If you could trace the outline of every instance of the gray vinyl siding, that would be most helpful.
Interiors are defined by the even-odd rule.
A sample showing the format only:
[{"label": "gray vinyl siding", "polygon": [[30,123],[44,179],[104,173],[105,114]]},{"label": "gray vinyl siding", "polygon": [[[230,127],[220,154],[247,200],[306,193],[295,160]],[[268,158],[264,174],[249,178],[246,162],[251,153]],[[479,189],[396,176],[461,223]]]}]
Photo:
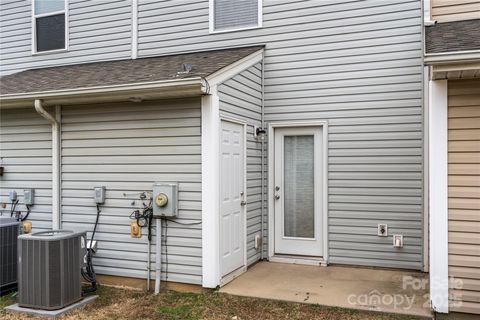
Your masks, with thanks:
[{"label": "gray vinyl siding", "polygon": [[[328,171],[329,258],[331,263],[422,269],[423,130],[422,125],[422,13],[420,0],[325,0],[321,1],[263,0],[263,28],[235,32],[209,34],[209,0],[168,1],[142,0],[139,4],[139,56],[143,57],[258,44],[265,44],[265,121],[329,120]],[[96,60],[129,58],[130,54],[130,22],[128,1],[75,1],[70,5],[71,27],[75,20],[74,7],[80,12],[86,10],[97,18],[78,21],[78,29],[70,31],[71,52],[32,57],[30,53],[29,10],[24,1],[1,1],[1,37],[2,73],[45,65],[75,63]],[[389,223],[389,234],[398,233],[405,235],[405,248],[393,249],[390,238],[376,237],[377,223]],[[112,122],[105,130],[116,126]]]},{"label": "gray vinyl siding", "polygon": [[[141,2],[139,8],[139,56],[148,56],[258,44],[265,44],[265,121],[329,120],[328,167],[329,261],[333,263],[422,269],[422,209],[423,177],[422,158],[422,19],[421,0],[317,1],[263,1],[263,28],[245,31],[209,34],[208,1],[192,0],[182,2],[150,0]],[[405,248],[393,249],[391,237],[383,238],[377,236],[377,223],[388,223],[390,235],[398,233],[405,235]]]},{"label": "gray vinyl siding", "polygon": [[226,81],[218,87],[218,91],[220,100],[220,115],[246,122],[247,126],[247,188],[246,192],[247,198],[247,237],[246,242],[247,248],[247,264],[249,265],[259,260],[261,255],[260,250],[255,249],[255,236],[261,234],[261,145],[253,135],[253,126],[261,127],[262,87],[262,75],[261,62],[240,73],[231,79]]},{"label": "gray vinyl siding", "polygon": [[15,190],[20,201],[17,209],[25,214],[26,210],[23,200],[23,189],[28,188],[35,188],[35,194],[34,205],[28,219],[32,224],[32,232],[50,230],[52,225],[51,220],[51,194],[52,165],[51,154],[51,125],[39,115],[35,111],[33,107],[28,109],[18,109],[12,110],[2,109],[0,116],[0,156],[5,173],[0,178],[0,202],[7,203],[7,207],[0,210],[3,215],[10,215],[10,208],[9,191]]},{"label": "gray vinyl siding", "polygon": [[[140,206],[139,195],[131,194],[152,190],[153,182],[179,182],[179,221],[185,223],[201,222],[201,159],[200,98],[158,101],[137,104],[109,104],[62,107],[62,227],[66,229],[81,229],[93,231],[96,211],[92,197],[93,186],[106,185],[106,201],[103,206],[96,237],[99,246],[94,262],[97,273],[102,274],[146,278],[147,240],[147,228],[142,229],[142,238],[130,238],[129,216],[134,209]],[[201,284],[202,267],[201,225],[186,226],[168,222],[168,235],[166,240],[168,253],[168,281]],[[162,277],[166,279],[167,262],[165,242],[162,247]],[[155,251],[155,237],[152,238],[152,267],[154,271]],[[131,205],[136,197],[136,204]]]},{"label": "gray vinyl siding", "polygon": [[31,0],[2,0],[0,4],[0,54],[2,58],[0,74],[8,74],[27,69],[58,65],[82,63],[95,61],[130,58],[131,53],[131,0],[105,0],[99,1],[69,0],[69,48],[67,52],[47,53],[32,55],[32,40],[31,21],[32,17]]}]

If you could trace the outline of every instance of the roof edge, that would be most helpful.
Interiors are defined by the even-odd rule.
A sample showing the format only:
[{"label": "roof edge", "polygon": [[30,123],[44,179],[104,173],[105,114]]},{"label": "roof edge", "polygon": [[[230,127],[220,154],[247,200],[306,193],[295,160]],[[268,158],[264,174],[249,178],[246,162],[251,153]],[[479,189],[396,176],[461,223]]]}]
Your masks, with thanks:
[{"label": "roof edge", "polygon": [[229,65],[207,76],[206,79],[210,86],[216,86],[228,80],[234,76],[238,74],[263,60],[264,52],[264,48],[260,48],[260,49]]},{"label": "roof edge", "polygon": [[450,52],[432,53],[426,53],[424,59],[425,63],[430,65],[433,64],[456,63],[456,62],[460,63],[465,62],[474,62],[480,60],[480,50],[471,50],[467,51],[454,51]]},{"label": "roof edge", "polygon": [[[207,93],[204,79],[200,77],[193,77],[191,78],[176,79],[147,82],[125,84],[108,86],[102,86],[48,91],[27,93],[21,93],[0,95],[0,108],[13,108],[33,105],[34,99],[42,99],[46,105],[63,104],[62,101],[69,101],[69,104],[77,104],[86,101],[94,101],[95,97],[101,98],[102,101],[115,94],[115,97],[110,100],[115,101],[119,99],[138,94],[146,93],[150,96],[168,96],[165,92],[171,92],[173,88],[185,90],[185,92],[177,92],[179,96],[188,96],[205,94]],[[176,94],[170,94],[173,98]]]}]

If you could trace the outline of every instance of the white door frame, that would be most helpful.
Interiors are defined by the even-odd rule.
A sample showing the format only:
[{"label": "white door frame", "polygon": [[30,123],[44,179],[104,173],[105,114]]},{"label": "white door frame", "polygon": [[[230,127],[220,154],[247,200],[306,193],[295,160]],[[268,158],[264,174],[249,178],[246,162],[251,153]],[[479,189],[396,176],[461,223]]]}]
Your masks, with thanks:
[{"label": "white door frame", "polygon": [[[220,115],[220,129],[221,127],[221,122],[225,121],[237,124],[243,126],[243,186],[244,198],[247,202],[247,136],[247,124],[245,121],[232,117],[225,115]],[[231,281],[243,273],[247,271],[247,247],[246,243],[247,239],[247,213],[248,201],[247,204],[241,207],[242,212],[244,217],[244,229],[243,236],[244,242],[244,253],[243,266],[235,271],[225,276],[221,276],[220,282],[220,286],[224,285]],[[221,270],[221,258],[219,253],[218,260],[219,270]],[[219,147],[221,142],[221,135],[219,135],[218,139]],[[220,162],[221,153],[219,151],[219,164]],[[218,247],[220,247],[220,242],[218,242]],[[220,165],[218,169],[220,172]],[[220,213],[217,218],[219,219]],[[218,239],[221,241],[223,239]]]},{"label": "white door frame", "polygon": [[[269,260],[274,261],[290,263],[325,265],[328,263],[328,169],[328,122],[325,120],[318,120],[316,121],[275,122],[268,123],[268,190],[267,194],[268,200],[268,255]],[[275,214],[274,205],[274,159],[275,155],[274,144],[274,132],[276,128],[294,128],[297,127],[322,127],[323,138],[323,146],[322,155],[323,159],[322,172],[323,179],[322,184],[323,197],[322,201],[323,239],[323,258],[319,261],[315,261],[308,259],[301,259],[285,257],[276,257],[274,250],[275,237],[274,236],[274,219]]]}]

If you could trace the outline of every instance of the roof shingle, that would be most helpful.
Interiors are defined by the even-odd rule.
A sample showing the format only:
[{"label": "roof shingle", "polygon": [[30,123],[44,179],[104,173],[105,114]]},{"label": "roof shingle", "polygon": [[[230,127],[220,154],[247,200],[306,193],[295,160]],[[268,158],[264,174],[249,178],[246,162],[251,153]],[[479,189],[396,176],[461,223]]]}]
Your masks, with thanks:
[{"label": "roof shingle", "polygon": [[473,20],[457,21],[453,22],[441,23],[426,27],[426,53],[434,53],[451,52],[475,50],[480,50],[480,19],[475,19]]},{"label": "roof shingle", "polygon": [[[0,95],[50,91],[66,89],[72,89],[140,83],[165,80],[205,77],[257,51],[264,47],[258,46],[227,49],[174,55],[128,60],[98,62],[64,66],[28,70],[13,74],[0,77]],[[192,70],[187,73],[177,73],[183,71],[183,64],[191,64]]]}]

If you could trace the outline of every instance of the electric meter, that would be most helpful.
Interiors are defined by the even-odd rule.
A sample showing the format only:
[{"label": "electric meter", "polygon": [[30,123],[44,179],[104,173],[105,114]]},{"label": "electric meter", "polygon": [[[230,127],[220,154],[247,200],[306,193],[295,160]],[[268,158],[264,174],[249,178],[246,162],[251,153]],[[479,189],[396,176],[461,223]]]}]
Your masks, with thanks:
[{"label": "electric meter", "polygon": [[175,183],[155,183],[153,186],[153,197],[154,201],[153,208],[153,217],[176,217],[178,214],[178,185]]}]

